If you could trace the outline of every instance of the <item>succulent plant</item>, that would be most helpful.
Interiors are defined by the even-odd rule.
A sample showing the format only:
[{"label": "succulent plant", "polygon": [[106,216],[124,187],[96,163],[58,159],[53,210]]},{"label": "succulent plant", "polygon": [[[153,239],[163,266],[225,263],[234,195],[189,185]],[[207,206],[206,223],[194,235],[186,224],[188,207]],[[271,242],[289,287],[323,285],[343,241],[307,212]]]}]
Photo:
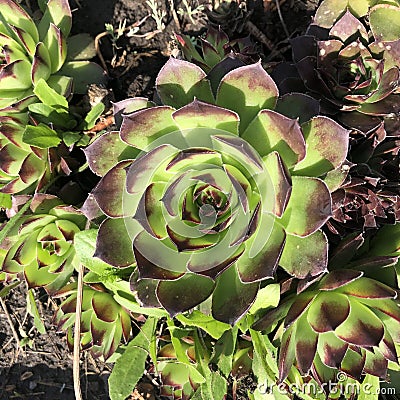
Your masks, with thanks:
[{"label": "succulent plant", "polygon": [[[107,359],[113,354],[123,338],[126,343],[129,338],[131,330],[131,318],[128,312],[114,300],[113,296],[100,284],[85,285],[83,286],[82,297],[81,332],[80,342],[82,350],[89,350],[95,358],[102,356]],[[68,296],[61,304],[55,316],[54,321],[57,324],[60,331],[67,331],[67,341],[68,345],[72,350],[74,342],[73,333],[73,328],[76,318],[76,305],[77,297],[76,282],[65,286],[54,295],[56,297]]]},{"label": "succulent plant", "polygon": [[48,181],[51,174],[50,167],[48,161],[49,157],[47,149],[33,148],[23,142],[22,137],[29,118],[27,113],[10,113],[5,115],[0,115],[0,191],[3,193],[19,193],[28,190],[32,186],[40,188]]},{"label": "succulent plant", "polygon": [[13,0],[1,0],[0,5],[1,9],[0,34],[0,46],[2,50],[0,80],[0,109],[9,106],[20,100],[30,98],[38,102],[34,97],[33,89],[40,80],[44,79],[53,90],[62,95],[69,96],[72,92],[73,77],[77,78],[75,84],[75,92],[81,86],[87,75],[91,75],[90,83],[97,79],[104,80],[103,72],[98,65],[84,61],[72,61],[67,59],[67,38],[70,32],[72,20],[71,11],[67,0],[49,0],[45,7],[43,16],[37,25],[27,12]]},{"label": "succulent plant", "polygon": [[225,62],[231,64],[231,69],[240,66],[258,61],[259,57],[252,42],[249,37],[234,40],[230,40],[228,36],[220,27],[217,29],[210,26],[204,38],[198,39],[198,43],[194,44],[189,36],[185,35],[175,34],[180,50],[182,51],[187,61],[194,63],[200,66],[204,71],[208,73],[225,59],[230,58]]},{"label": "succulent plant", "polygon": [[144,306],[163,307],[173,315],[195,307],[212,295],[213,316],[220,321],[234,323],[248,310],[255,298],[261,282],[272,278],[278,265],[297,277],[316,276],[326,270],[327,241],[320,228],[331,215],[331,196],[326,184],[319,177],[341,166],[347,153],[348,131],[327,117],[314,117],[302,124],[272,110],[276,105],[278,94],[275,84],[259,63],[237,68],[223,77],[214,98],[204,71],[194,64],[171,58],[159,73],[157,80],[158,93],[164,105],[156,107],[143,98],[131,99],[129,113],[124,117],[120,131],[104,134],[85,150],[90,168],[103,177],[87,201],[97,204],[106,218],[100,226],[95,255],[113,266],[123,267],[136,263],[138,271],[131,277],[131,286]]},{"label": "succulent plant", "polygon": [[70,206],[63,205],[61,201],[53,195],[36,194],[31,201],[29,213],[22,217],[20,225],[12,230],[8,236],[8,248],[0,269],[10,275],[17,275],[22,274],[30,288],[43,287],[51,294],[63,287],[69,280],[79,262],[73,244],[74,235],[85,227],[86,219],[82,213]]},{"label": "succulent plant", "polygon": [[178,358],[173,344],[170,338],[161,338],[164,342],[167,341],[168,343],[163,345],[157,353],[157,370],[162,383],[160,394],[168,398],[187,400],[191,398],[201,383],[205,381],[204,377],[198,372],[195,351],[194,341],[193,337],[186,336],[181,339],[176,339],[179,344],[179,349],[185,353],[185,360],[187,359],[188,363],[180,362]]},{"label": "succulent plant", "polygon": [[[394,37],[387,34],[382,34],[380,28],[387,23],[385,19],[374,18],[376,12],[381,10],[381,6],[376,6],[369,11],[370,26],[354,16],[349,10],[328,30],[315,25],[310,26],[307,33],[292,40],[293,58],[298,72],[307,90],[320,100],[323,113],[334,116],[338,121],[365,134],[379,127],[383,118],[387,121],[387,129],[400,111],[398,91],[399,79],[398,56],[399,37]],[[280,86],[293,87],[293,78],[285,79]],[[389,21],[391,10],[387,8]]]},{"label": "succulent plant", "polygon": [[287,377],[293,364],[304,374],[311,373],[318,382],[335,381],[338,369],[359,381],[364,373],[386,379],[389,362],[398,363],[397,347],[400,342],[400,311],[397,298],[397,275],[393,266],[397,263],[400,253],[400,224],[382,228],[375,237],[367,241],[360,235],[352,235],[343,240],[331,255],[329,264],[331,271],[320,280],[298,293],[287,294],[278,307],[268,312],[254,324],[254,329],[270,331],[283,319],[283,332],[281,339],[279,361],[279,372],[281,382]]},{"label": "succulent plant", "polygon": [[240,4],[235,1],[223,1],[218,4],[218,7],[211,10],[206,10],[207,15],[210,24],[216,28],[220,28],[219,27],[229,34],[237,33],[241,35],[246,28],[246,24],[251,16],[251,12],[247,12],[245,2],[240,2]]}]

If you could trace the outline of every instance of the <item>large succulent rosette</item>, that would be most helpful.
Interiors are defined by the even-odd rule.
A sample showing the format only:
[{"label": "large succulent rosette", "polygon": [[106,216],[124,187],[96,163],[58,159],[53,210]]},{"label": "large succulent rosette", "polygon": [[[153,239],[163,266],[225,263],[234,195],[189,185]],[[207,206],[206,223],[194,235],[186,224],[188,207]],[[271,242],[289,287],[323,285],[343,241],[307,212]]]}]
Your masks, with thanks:
[{"label": "large succulent rosette", "polygon": [[82,213],[70,206],[63,205],[59,199],[51,195],[36,194],[32,200],[28,214],[21,219],[21,224],[9,233],[6,245],[7,249],[1,268],[3,272],[12,275],[23,275],[29,287],[43,287],[51,294],[65,285],[69,280],[75,268],[80,264],[73,245],[74,235],[85,227],[86,218]]},{"label": "large succulent rosette", "polygon": [[252,328],[269,332],[277,328],[281,340],[279,360],[279,371],[281,382],[287,377],[294,364],[303,375],[310,374],[320,383],[336,380],[339,370],[358,380],[366,373],[386,379],[388,369],[398,363],[398,346],[400,342],[400,310],[397,299],[398,291],[398,281],[395,267],[400,254],[400,224],[383,227],[373,239],[364,240],[362,235],[353,234],[344,239],[331,255],[329,266],[330,272],[316,283],[306,286],[299,285],[296,293],[286,293],[279,306],[265,313]]},{"label": "large succulent rosette", "polygon": [[[94,284],[88,285],[84,284],[82,294],[81,332],[80,343],[82,350],[89,350],[95,358],[102,356],[106,359],[110,357],[115,351],[119,345],[122,339],[127,342],[129,338],[131,330],[131,318],[129,314],[121,305],[116,302],[111,294],[100,284]],[[67,297],[61,304],[55,316],[54,321],[57,325],[59,330],[67,332],[67,343],[72,352],[74,342],[73,329],[76,319],[76,307],[77,297],[76,282],[65,286],[54,295],[54,297]]]},{"label": "large succulent rosette", "polygon": [[276,105],[278,94],[275,84],[259,63],[237,68],[224,76],[214,99],[204,71],[189,62],[170,59],[157,78],[158,93],[165,105],[153,106],[144,99],[132,99],[129,105],[131,113],[125,115],[119,132],[106,133],[86,149],[89,165],[102,179],[92,193],[85,207],[94,202],[107,217],[100,226],[95,256],[114,266],[124,267],[137,263],[137,270],[131,277],[131,287],[144,307],[163,307],[172,315],[191,309],[212,296],[212,313],[215,318],[233,324],[250,308],[262,283],[272,278],[279,264],[290,274],[301,278],[318,275],[326,270],[327,242],[320,228],[331,215],[331,197],[328,187],[320,177],[341,166],[347,153],[348,131],[327,117],[315,117],[302,124],[272,110]]},{"label": "large succulent rosette", "polygon": [[[292,40],[293,57],[296,68],[307,90],[320,99],[323,112],[331,115],[335,114],[338,120],[350,127],[365,133],[377,128],[381,122],[382,118],[386,118],[390,123],[399,111],[398,88],[399,83],[398,50],[400,43],[398,39],[381,33],[374,18],[376,11],[380,11],[380,5],[370,11],[369,17],[374,23],[372,29],[364,23],[362,19],[356,18],[348,9],[344,14],[329,30],[315,25],[310,26],[306,35],[298,37]],[[289,89],[293,83],[293,77],[286,79],[281,84]],[[388,18],[390,22],[390,9]],[[386,22],[382,19],[381,24]]]}]

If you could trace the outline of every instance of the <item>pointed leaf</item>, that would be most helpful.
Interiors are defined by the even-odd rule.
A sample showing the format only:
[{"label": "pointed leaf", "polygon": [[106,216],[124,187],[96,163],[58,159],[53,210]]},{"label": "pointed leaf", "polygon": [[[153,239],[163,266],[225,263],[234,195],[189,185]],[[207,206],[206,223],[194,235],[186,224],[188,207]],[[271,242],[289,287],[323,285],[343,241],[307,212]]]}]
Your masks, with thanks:
[{"label": "pointed leaf", "polygon": [[340,339],[332,332],[327,332],[319,335],[318,344],[317,350],[322,362],[327,366],[333,368],[339,368],[346,353],[349,344],[345,342]]},{"label": "pointed leaf", "polygon": [[272,186],[271,191],[272,189],[275,196],[274,207],[272,211],[275,216],[281,217],[286,207],[290,197],[292,188],[291,182],[291,178],[289,174],[284,165],[280,156],[277,152],[272,152],[267,156],[263,158],[264,163],[267,170],[270,176]]},{"label": "pointed leaf", "polygon": [[134,147],[141,149],[145,149],[149,143],[162,136],[175,131],[180,130],[172,118],[173,108],[168,106],[160,106],[158,107],[154,107],[146,108],[124,116],[120,131],[120,138],[126,143]]},{"label": "pointed leaf", "polygon": [[346,296],[341,294],[321,292],[315,299],[308,310],[307,315],[308,320],[315,332],[321,333],[333,331],[339,326],[348,318],[350,311],[350,305]]},{"label": "pointed leaf", "polygon": [[258,63],[237,68],[227,73],[223,78],[217,91],[216,104],[234,111],[239,114],[241,122],[239,131],[243,132],[252,120],[262,109],[274,109],[278,96],[278,90],[275,83],[267,72],[262,67],[260,61]]},{"label": "pointed leaf", "polygon": [[65,37],[62,33],[60,29],[56,26],[50,22],[50,26],[43,40],[44,43],[49,52],[50,57],[51,61],[51,72],[54,73],[60,70],[65,61],[67,53],[67,49]]},{"label": "pointed leaf", "polygon": [[188,310],[198,305],[207,299],[212,293],[214,286],[214,282],[209,278],[195,274],[187,273],[177,280],[169,281],[160,281],[157,288],[157,297],[160,303],[169,313],[171,317]]},{"label": "pointed leaf", "polygon": [[305,315],[297,321],[295,341],[296,353],[296,358],[299,369],[302,374],[307,374],[309,371],[312,365],[317,348],[318,335],[310,326]]},{"label": "pointed leaf", "polygon": [[295,339],[296,331],[296,326],[294,325],[288,329],[283,333],[279,354],[278,364],[279,368],[279,382],[283,382],[287,377],[294,362],[296,357],[296,343]]},{"label": "pointed leaf", "polygon": [[350,297],[349,296],[350,308],[350,314],[346,321],[335,330],[336,335],[343,340],[351,344],[354,344],[358,346],[378,346],[384,335],[384,328],[382,323],[378,317],[368,308]]},{"label": "pointed leaf", "polygon": [[239,117],[235,112],[206,103],[199,101],[196,98],[193,102],[174,112],[173,118],[181,130],[200,127],[220,129],[238,135]]},{"label": "pointed leaf", "polygon": [[316,276],[327,271],[328,245],[327,239],[324,233],[319,230],[304,238],[288,234],[287,233],[285,246],[280,260],[279,265],[287,271],[291,275],[299,279]]},{"label": "pointed leaf", "polygon": [[113,218],[125,216],[132,216],[134,213],[134,203],[132,208],[128,207],[129,203],[123,200],[130,195],[126,192],[125,185],[126,173],[125,168],[130,165],[132,161],[122,161],[117,164],[109,171],[106,174],[93,190],[92,194],[102,211],[108,216]]},{"label": "pointed leaf", "polygon": [[[263,220],[258,227],[260,235],[264,236],[261,240],[255,232],[246,242],[246,248],[243,254],[241,255],[236,263],[239,275],[242,282],[246,283],[264,280],[269,278],[273,278],[278,262],[284,246],[286,237],[285,232],[281,225],[270,215],[264,215]],[[260,249],[259,242],[264,241],[264,246]],[[264,228],[266,224],[268,227]]]},{"label": "pointed leaf", "polygon": [[34,42],[39,42],[39,37],[38,32],[35,24],[27,12],[20,6],[15,2],[11,0],[1,0],[0,3],[1,15],[8,24],[13,25],[22,29],[31,36]]},{"label": "pointed leaf", "polygon": [[104,220],[100,226],[97,238],[96,247],[96,251],[93,257],[97,257],[107,263],[117,267],[125,267],[133,264],[135,260],[133,254],[132,241],[127,230],[127,221],[123,218],[117,218]]},{"label": "pointed leaf", "polygon": [[235,265],[232,265],[219,276],[217,280],[216,287],[213,294],[212,301],[212,313],[214,318],[220,321],[233,325],[244,315],[254,302],[259,288],[259,283],[253,283],[245,284],[240,281]]},{"label": "pointed leaf", "polygon": [[287,167],[290,168],[305,157],[306,151],[304,139],[299,125],[297,121],[289,118],[270,110],[262,110],[251,123],[241,137],[249,142],[258,152],[261,156],[265,156],[274,151],[278,153]]},{"label": "pointed leaf", "polygon": [[51,22],[52,23],[59,28],[66,38],[69,34],[71,29],[72,21],[72,16],[68,1],[69,0],[49,0],[46,5],[46,8],[38,27],[39,29],[40,37],[43,38],[48,30]]},{"label": "pointed leaf", "polygon": [[282,217],[281,222],[286,228],[287,232],[295,235],[306,236],[314,232],[322,226],[329,218],[332,214],[332,203],[331,196],[327,187],[324,182],[317,178],[301,177],[296,176],[292,178],[292,192],[286,209]]},{"label": "pointed leaf", "polygon": [[156,86],[159,96],[164,104],[177,108],[181,107],[192,102],[195,98],[210,103],[214,102],[209,82],[205,79],[206,75],[202,69],[194,64],[186,61],[175,59],[171,57],[162,68],[159,73],[156,80]]},{"label": "pointed leaf", "polygon": [[349,132],[334,121],[326,117],[319,116],[312,119],[312,120],[302,125],[302,128],[307,147],[306,157],[300,163],[295,166],[294,171],[296,175],[320,176],[330,171],[339,167],[345,160],[348,152]]},{"label": "pointed leaf", "polygon": [[33,59],[31,73],[31,78],[34,85],[41,79],[47,80],[51,73],[51,62],[49,53],[47,49],[44,44],[41,42],[37,44],[35,52]]}]

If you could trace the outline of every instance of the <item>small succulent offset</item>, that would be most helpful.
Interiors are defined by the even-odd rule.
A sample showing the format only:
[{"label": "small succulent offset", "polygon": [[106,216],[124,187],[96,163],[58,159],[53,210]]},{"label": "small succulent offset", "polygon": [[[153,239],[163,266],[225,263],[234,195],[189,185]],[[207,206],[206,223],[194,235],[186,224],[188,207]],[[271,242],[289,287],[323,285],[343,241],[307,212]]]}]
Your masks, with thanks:
[{"label": "small succulent offset", "polygon": [[82,93],[86,91],[86,84],[104,80],[104,71],[96,64],[82,60],[93,56],[89,38],[84,35],[73,36],[67,41],[71,26],[71,11],[67,0],[50,0],[44,7],[44,13],[37,25],[23,8],[11,0],[1,0],[0,5],[0,47],[2,51],[0,77],[0,192],[10,194],[33,193],[39,190],[60,171],[69,175],[72,165],[68,165],[66,158],[69,152],[67,147],[80,140],[83,136],[78,132],[70,132],[74,129],[79,131],[89,129],[103,109],[101,104],[94,108],[86,117],[70,112],[67,98],[71,97],[73,92]]},{"label": "small succulent offset", "polygon": [[[390,129],[390,125],[395,121],[400,110],[399,105],[399,68],[398,49],[400,45],[400,36],[385,31],[383,27],[400,13],[400,8],[386,5],[380,5],[370,9],[368,15],[369,25],[355,16],[348,9],[329,30],[316,25],[311,25],[306,35],[297,37],[291,41],[295,66],[307,90],[320,99],[323,113],[330,115],[335,115],[337,120],[352,128],[365,133],[375,130],[380,126],[382,119],[388,120],[386,129]],[[283,85],[289,84],[294,81],[290,77]]]},{"label": "small succulent offset", "polygon": [[30,288],[43,287],[48,293],[52,294],[67,284],[75,269],[80,264],[74,248],[74,235],[85,228],[86,218],[82,213],[71,206],[64,205],[57,197],[43,194],[36,194],[32,199],[29,212],[21,219],[21,223],[10,232],[6,243],[7,251],[1,266],[2,271],[13,276],[23,276]]},{"label": "small succulent offset", "polygon": [[44,14],[37,25],[27,12],[13,0],[1,0],[0,5],[0,46],[2,50],[0,80],[0,108],[4,108],[22,99],[28,99],[32,102],[38,101],[34,96],[33,89],[41,79],[47,80],[48,85],[59,94],[69,96],[72,92],[73,77],[77,78],[75,82],[75,92],[82,86],[80,81],[85,79],[86,74],[92,74],[91,83],[94,77],[104,75],[99,65],[85,61],[70,61],[72,54],[67,54],[67,39],[71,29],[72,19],[71,11],[67,0],[49,0],[44,7]]},{"label": "small succulent offset", "polygon": [[[95,358],[102,356],[107,359],[113,354],[120,343],[122,338],[127,343],[131,330],[131,318],[128,312],[114,300],[112,295],[100,284],[86,284],[83,286],[82,297],[81,332],[80,342],[82,350],[89,350]],[[54,321],[57,325],[60,331],[67,331],[67,343],[72,351],[74,342],[73,333],[73,327],[75,323],[76,317],[77,287],[76,283],[70,283],[54,294],[54,297],[67,297],[61,304],[55,316]]]},{"label": "small succulent offset", "polygon": [[[229,58],[225,63],[226,65],[229,61],[230,69],[233,69],[243,65],[252,63],[258,60],[258,55],[252,42],[249,37],[234,40],[230,40],[227,34],[220,28],[217,29],[210,26],[207,31],[204,38],[199,38],[195,45],[189,36],[185,35],[175,34],[180,50],[184,53],[185,59],[200,66],[205,72],[210,73],[218,64],[220,69],[222,60]],[[226,69],[225,73],[229,72]]]},{"label": "small succulent offset", "polygon": [[[398,285],[395,267],[400,255],[400,224],[383,227],[376,236],[370,240],[366,240],[360,235],[354,234],[342,241],[332,254],[330,261],[330,272],[319,281],[300,293],[287,294],[278,307],[268,312],[254,325],[254,329],[272,331],[283,320],[283,333],[281,337],[279,364],[279,372],[281,382],[287,377],[294,362],[302,374],[311,373],[319,383],[336,380],[338,370],[359,381],[364,373],[386,379],[389,362],[398,364],[398,346],[400,342],[400,310],[396,299]],[[387,237],[394,239],[388,242]]]},{"label": "small succulent offset", "polygon": [[135,98],[116,107],[126,107],[120,132],[105,133],[85,150],[91,170],[102,177],[86,204],[95,202],[107,218],[100,224],[95,255],[113,266],[124,267],[136,263],[137,269],[131,278],[131,287],[144,307],[163,307],[172,315],[191,309],[212,296],[212,312],[215,319],[233,324],[246,313],[255,299],[261,282],[272,279],[278,264],[290,274],[299,278],[317,276],[327,269],[327,241],[320,228],[331,215],[331,197],[329,189],[322,179],[330,171],[340,168],[347,154],[349,132],[327,117],[313,117],[302,124],[273,110],[277,104],[278,91],[270,76],[257,63],[232,70],[223,77],[214,97],[204,71],[192,63],[171,58],[159,73],[157,80],[158,94],[164,105],[155,106],[144,98]]}]

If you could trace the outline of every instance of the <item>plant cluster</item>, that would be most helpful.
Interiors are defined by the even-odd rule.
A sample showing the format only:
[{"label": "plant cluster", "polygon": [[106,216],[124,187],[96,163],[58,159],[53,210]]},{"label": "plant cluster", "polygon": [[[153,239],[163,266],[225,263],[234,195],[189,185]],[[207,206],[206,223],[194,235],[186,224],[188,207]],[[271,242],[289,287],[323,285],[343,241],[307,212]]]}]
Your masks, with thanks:
[{"label": "plant cluster", "polygon": [[[396,1],[323,1],[305,35],[292,39],[293,59],[277,65],[270,75],[265,71],[249,38],[231,41],[221,29],[212,28],[197,42],[177,33],[176,38],[185,59],[171,57],[158,73],[154,101],[139,96],[113,104],[116,129],[93,137],[86,134],[104,108],[99,105],[86,115],[74,113],[68,102],[79,66],[99,71],[87,61],[66,61],[64,42],[72,23],[67,1],[49,0],[37,25],[21,7],[10,0],[0,0],[0,43],[4,54],[0,80],[0,128],[1,192],[13,196],[2,200],[10,219],[1,227],[0,278],[8,288],[25,281],[29,289],[44,288],[51,298],[63,298],[54,319],[59,331],[65,331],[70,348],[77,339],[82,349],[115,364],[109,383],[112,400],[127,398],[149,364],[161,382],[161,395],[171,399],[225,399],[229,385],[251,374],[258,387],[247,398],[257,400],[268,394],[280,399],[354,398],[366,384],[378,389],[380,383],[399,370],[400,316],[398,289],[400,246],[399,80],[400,8]],[[67,163],[75,146],[83,147],[86,163],[97,179],[97,184],[89,189],[84,203],[71,205],[46,192],[52,179],[71,170]],[[303,389],[306,385],[321,389],[307,395]],[[73,326],[80,323],[80,338],[74,337]],[[140,330],[132,328],[132,320],[140,321]]]}]

